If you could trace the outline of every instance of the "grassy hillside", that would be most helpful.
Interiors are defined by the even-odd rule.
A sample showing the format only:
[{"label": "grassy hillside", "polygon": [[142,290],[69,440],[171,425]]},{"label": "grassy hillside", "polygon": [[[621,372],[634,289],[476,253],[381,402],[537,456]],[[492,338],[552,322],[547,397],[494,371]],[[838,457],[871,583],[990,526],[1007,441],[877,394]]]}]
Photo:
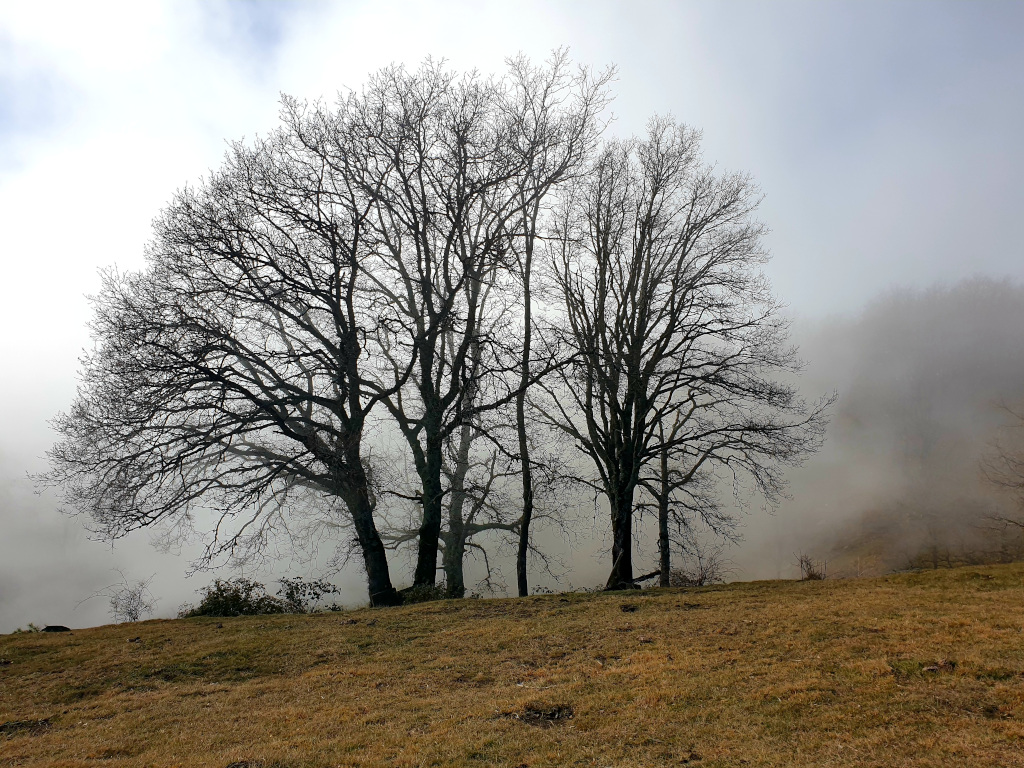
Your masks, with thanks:
[{"label": "grassy hillside", "polygon": [[712,588],[449,602],[341,614],[162,621],[79,630],[70,634],[23,634],[0,636],[0,765],[5,766],[371,766],[769,766],[1024,766],[1024,565],[907,574],[870,580],[744,583]]}]

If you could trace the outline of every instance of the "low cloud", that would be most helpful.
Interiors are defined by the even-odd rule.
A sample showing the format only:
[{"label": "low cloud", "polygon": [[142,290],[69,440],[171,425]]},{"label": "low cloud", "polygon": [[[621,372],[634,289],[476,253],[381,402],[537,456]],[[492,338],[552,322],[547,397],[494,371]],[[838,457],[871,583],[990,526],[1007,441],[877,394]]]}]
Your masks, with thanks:
[{"label": "low cloud", "polygon": [[858,316],[798,325],[804,356],[810,361],[803,385],[811,392],[835,388],[841,393],[824,449],[791,476],[791,497],[774,518],[751,520],[740,557],[748,574],[763,577],[786,576],[794,574],[796,553],[803,551],[831,562],[830,571],[850,575],[915,566],[939,565],[999,556],[999,548],[1016,546],[993,529],[991,517],[1018,513],[1015,504],[984,478],[980,464],[1010,419],[1005,406],[1018,404],[1024,395],[1024,286],[980,278],[926,290],[896,290],[873,302]]}]

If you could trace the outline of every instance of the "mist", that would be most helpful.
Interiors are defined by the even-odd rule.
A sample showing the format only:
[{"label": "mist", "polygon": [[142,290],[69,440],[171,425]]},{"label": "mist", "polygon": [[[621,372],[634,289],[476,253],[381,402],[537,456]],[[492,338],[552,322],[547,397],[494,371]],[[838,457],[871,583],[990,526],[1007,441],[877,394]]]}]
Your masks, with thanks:
[{"label": "mist", "polygon": [[[789,498],[768,515],[755,504],[744,508],[722,487],[724,501],[736,504],[740,542],[725,548],[732,580],[798,577],[797,555],[803,553],[828,563],[829,577],[865,576],[914,567],[936,567],[1024,555],[1017,530],[1001,531],[991,518],[1020,515],[1017,503],[985,478],[980,466],[1011,421],[1007,408],[1019,404],[1024,394],[1024,286],[1014,281],[980,278],[924,289],[894,289],[868,303],[858,314],[795,321],[792,334],[807,364],[800,386],[809,398],[834,390],[839,393],[823,449],[789,474]],[[364,601],[361,569],[351,564],[339,572],[329,566],[343,538],[308,542],[305,550],[289,548],[283,538],[260,565],[183,576],[202,551],[198,540],[169,552],[156,550],[152,535],[141,532],[112,544],[90,539],[83,520],[61,516],[50,493],[36,494],[30,479],[5,471],[0,488],[0,506],[20,513],[9,516],[0,571],[0,631],[10,631],[28,621],[96,624],[108,621],[105,599],[82,600],[118,579],[115,568],[139,579],[157,574],[151,591],[158,597],[157,615],[170,616],[212,578],[247,573],[271,583],[279,574],[328,575],[343,588],[339,601],[353,606]],[[551,558],[547,572],[532,566],[531,582],[542,590],[591,587],[602,582],[607,570],[608,521],[602,502],[576,491],[563,506],[562,525],[549,522],[537,530],[538,546]],[[502,595],[514,572],[511,552],[492,536],[493,592],[478,583],[485,575],[482,560],[470,558],[465,569],[471,592]],[[656,562],[656,537],[647,521],[638,533],[638,563]],[[389,557],[399,583],[412,574],[412,554],[399,552]],[[8,470],[17,464],[10,455],[0,455],[0,466]]]},{"label": "mist", "polygon": [[[1007,530],[994,518],[1024,519],[1017,500],[986,478],[981,466],[1014,421],[1008,410],[1024,401],[1024,285],[1009,279],[975,277],[950,284],[889,289],[855,313],[793,320],[792,338],[807,366],[798,381],[807,399],[838,392],[824,446],[799,467],[787,471],[788,495],[774,510],[721,482],[718,495],[737,520],[737,542],[724,541],[697,527],[703,546],[722,550],[728,580],[799,578],[799,554],[826,564],[829,577],[869,576],[913,568],[943,567],[1024,557],[1024,540],[1015,528]],[[579,489],[560,488],[564,527],[549,522],[538,536],[538,544],[552,559],[550,573],[537,572],[533,579],[542,589],[593,588],[607,577],[609,529],[605,502]],[[638,525],[636,558],[643,572],[657,567],[657,534],[649,517]],[[514,569],[493,539],[496,586]],[[485,575],[480,561],[467,562],[467,584]],[[686,566],[685,555],[673,551],[674,566]],[[589,469],[581,456],[579,470]]]},{"label": "mist", "polygon": [[842,576],[870,575],[912,567],[934,567],[1020,555],[1019,533],[1003,532],[991,518],[1018,515],[1017,505],[984,477],[981,464],[1012,419],[1006,408],[1018,405],[1024,395],[1024,288],[1019,283],[978,277],[950,285],[921,289],[894,289],[872,301],[858,314],[795,324],[795,334],[808,365],[802,385],[809,394],[835,388],[839,395],[824,448],[802,467],[790,473],[790,496],[773,517],[750,518],[745,543],[735,553],[748,577],[793,577],[799,552],[828,562],[828,574]]}]

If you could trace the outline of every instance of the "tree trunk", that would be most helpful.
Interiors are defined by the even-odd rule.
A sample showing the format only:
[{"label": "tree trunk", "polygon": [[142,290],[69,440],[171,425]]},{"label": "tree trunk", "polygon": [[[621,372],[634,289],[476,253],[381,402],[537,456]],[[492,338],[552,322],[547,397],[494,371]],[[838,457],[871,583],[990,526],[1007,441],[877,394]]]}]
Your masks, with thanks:
[{"label": "tree trunk", "polygon": [[523,270],[524,307],[523,311],[524,331],[521,365],[520,388],[516,400],[516,411],[523,492],[523,500],[516,565],[518,593],[521,598],[529,595],[527,576],[527,560],[530,538],[530,526],[532,518],[534,497],[533,493],[532,474],[526,428],[525,409],[526,389],[529,384],[532,324],[531,289],[530,283],[533,245],[536,214],[532,222],[526,245]]},{"label": "tree trunk", "polygon": [[372,606],[390,606],[402,604],[402,599],[391,583],[385,549],[372,518],[368,502],[363,509],[353,506],[351,510],[366,569],[370,602]]},{"label": "tree trunk", "polygon": [[[668,458],[668,451],[663,447],[661,453],[661,485],[658,500],[658,513],[660,568],[659,581],[660,587],[670,587],[671,566],[669,532],[668,522],[670,493]],[[664,444],[664,437],[661,438]]]},{"label": "tree trunk", "polygon": [[628,488],[620,489],[611,500],[613,505],[612,516],[613,550],[612,548],[613,566],[605,587],[609,590],[636,588],[633,580],[631,527],[632,519],[633,485],[629,484]]},{"label": "tree trunk", "polygon": [[392,585],[385,549],[373,518],[373,507],[370,501],[366,474],[361,462],[358,448],[350,451],[346,461],[345,477],[339,483],[343,488],[343,498],[352,517],[366,572],[370,602],[374,606],[390,606],[402,604],[402,598]]},{"label": "tree trunk", "polygon": [[464,527],[461,520],[452,525],[451,523],[448,531],[442,535],[445,544],[442,554],[442,560],[445,576],[445,594],[447,598],[460,599],[465,596],[464,566],[465,548],[465,536]]},{"label": "tree trunk", "polygon": [[529,549],[530,535],[530,526],[533,510],[533,496],[532,475],[527,443],[525,433],[525,419],[523,413],[523,406],[517,402],[517,415],[520,433],[519,437],[522,462],[523,506],[519,529],[519,538],[516,564],[518,592],[519,596],[524,597],[529,594],[527,576],[527,557]]},{"label": "tree trunk", "polygon": [[464,424],[460,430],[460,439],[455,470],[451,477],[450,500],[448,510],[448,531],[443,535],[445,546],[442,558],[446,582],[446,595],[451,598],[461,598],[465,596],[464,563],[466,538],[464,513],[466,498],[465,481],[469,468],[470,450],[473,438],[473,427],[469,424]]},{"label": "tree trunk", "polygon": [[441,479],[443,464],[443,455],[441,441],[436,431],[427,429],[425,472],[421,479],[423,485],[422,492],[422,505],[423,515],[419,533],[419,543],[417,563],[414,578],[414,586],[434,586],[436,579],[438,550],[443,510],[443,489]]}]

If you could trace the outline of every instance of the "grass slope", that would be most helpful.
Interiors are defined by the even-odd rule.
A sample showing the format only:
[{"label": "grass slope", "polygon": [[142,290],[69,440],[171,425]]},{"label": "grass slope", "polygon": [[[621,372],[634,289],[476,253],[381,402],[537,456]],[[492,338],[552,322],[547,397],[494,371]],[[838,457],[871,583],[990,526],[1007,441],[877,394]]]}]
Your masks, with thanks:
[{"label": "grass slope", "polygon": [[5,766],[369,766],[730,766],[1024,766],[1024,566],[1012,565],[899,575],[869,580],[743,583],[712,588],[449,602],[325,615],[160,621],[77,630],[72,634],[25,634],[0,636],[0,765]]}]

